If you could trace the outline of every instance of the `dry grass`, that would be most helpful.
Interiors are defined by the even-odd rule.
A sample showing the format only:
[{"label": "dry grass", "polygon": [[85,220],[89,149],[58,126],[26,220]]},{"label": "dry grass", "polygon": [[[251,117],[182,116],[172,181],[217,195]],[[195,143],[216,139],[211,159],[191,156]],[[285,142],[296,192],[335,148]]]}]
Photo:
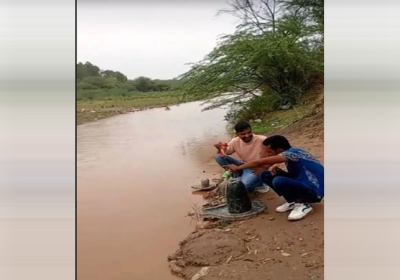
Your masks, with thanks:
[{"label": "dry grass", "polygon": [[193,204],[191,208],[192,209],[188,211],[187,216],[191,218],[191,222],[196,221],[194,222],[198,222],[202,220],[200,216],[201,211],[201,207],[196,204]]}]

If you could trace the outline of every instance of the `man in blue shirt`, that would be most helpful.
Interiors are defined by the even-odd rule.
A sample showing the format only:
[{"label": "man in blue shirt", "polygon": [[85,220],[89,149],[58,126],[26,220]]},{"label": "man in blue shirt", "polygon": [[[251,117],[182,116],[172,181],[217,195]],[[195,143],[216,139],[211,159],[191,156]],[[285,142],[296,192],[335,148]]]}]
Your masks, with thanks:
[{"label": "man in blue shirt", "polygon": [[[272,166],[268,171],[264,171],[261,175],[261,180],[272,188],[277,194],[285,199],[286,203],[276,208],[276,211],[281,213],[292,210],[287,220],[301,220],[313,210],[309,203],[318,203],[324,198],[324,167],[317,159],[307,152],[301,149],[292,147],[289,142],[284,136],[278,135],[274,135],[263,140],[263,157],[258,160],[248,162],[240,166],[232,165],[225,166],[228,170],[237,171],[248,168],[255,168],[266,165]],[[288,172],[286,172],[273,165],[285,162]],[[264,157],[268,154],[272,156]]]}]

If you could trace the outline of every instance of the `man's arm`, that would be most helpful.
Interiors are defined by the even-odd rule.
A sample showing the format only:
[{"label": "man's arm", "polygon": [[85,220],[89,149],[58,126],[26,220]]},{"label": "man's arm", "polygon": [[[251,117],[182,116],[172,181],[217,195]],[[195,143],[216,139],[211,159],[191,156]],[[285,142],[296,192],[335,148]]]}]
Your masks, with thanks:
[{"label": "man's arm", "polygon": [[228,144],[226,150],[224,151],[226,155],[231,155],[235,153],[234,144],[234,139],[232,139]]},{"label": "man's arm", "polygon": [[264,158],[263,158],[245,163],[239,166],[228,165],[226,166],[225,167],[234,171],[236,171],[246,169],[259,167],[267,165],[272,165],[287,162],[287,160],[284,156],[280,155],[274,155],[276,156],[272,156]]}]

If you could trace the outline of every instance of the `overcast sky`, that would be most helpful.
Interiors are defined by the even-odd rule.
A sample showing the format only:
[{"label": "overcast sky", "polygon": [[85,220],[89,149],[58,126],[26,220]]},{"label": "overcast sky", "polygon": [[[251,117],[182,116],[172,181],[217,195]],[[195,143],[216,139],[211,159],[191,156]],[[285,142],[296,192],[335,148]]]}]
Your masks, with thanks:
[{"label": "overcast sky", "polygon": [[98,66],[103,70],[107,69],[122,72],[131,79],[141,76],[145,76],[155,79],[168,79],[176,77],[190,69],[185,63],[200,61],[216,44],[218,35],[225,33],[233,34],[237,19],[227,14],[216,16],[217,11],[222,8],[228,8],[225,0],[204,1],[199,0],[173,1],[112,1],[107,4],[97,1],[78,1],[77,50],[78,62],[84,62],[88,61]]}]

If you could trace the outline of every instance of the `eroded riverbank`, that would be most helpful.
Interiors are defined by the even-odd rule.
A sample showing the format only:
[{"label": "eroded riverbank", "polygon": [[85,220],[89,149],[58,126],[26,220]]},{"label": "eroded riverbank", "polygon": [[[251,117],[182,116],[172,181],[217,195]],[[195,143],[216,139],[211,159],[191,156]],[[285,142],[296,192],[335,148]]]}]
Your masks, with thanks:
[{"label": "eroded riverbank", "polygon": [[[201,271],[205,272],[200,280],[217,280],[221,279],[242,280],[267,279],[272,280],[290,280],[323,279],[324,275],[324,203],[314,205],[315,212],[301,221],[293,222],[287,221],[287,214],[276,213],[274,209],[284,201],[271,190],[266,194],[256,194],[255,199],[262,201],[268,205],[266,212],[256,217],[247,220],[230,223],[218,223],[217,227],[205,229],[200,228],[195,230],[186,238],[181,241],[179,249],[169,255],[168,259],[172,270],[185,279],[193,279]],[[285,135],[293,145],[306,149],[323,162],[324,156],[324,116],[323,107],[317,106],[313,114],[287,127],[277,131],[274,133]]]}]

